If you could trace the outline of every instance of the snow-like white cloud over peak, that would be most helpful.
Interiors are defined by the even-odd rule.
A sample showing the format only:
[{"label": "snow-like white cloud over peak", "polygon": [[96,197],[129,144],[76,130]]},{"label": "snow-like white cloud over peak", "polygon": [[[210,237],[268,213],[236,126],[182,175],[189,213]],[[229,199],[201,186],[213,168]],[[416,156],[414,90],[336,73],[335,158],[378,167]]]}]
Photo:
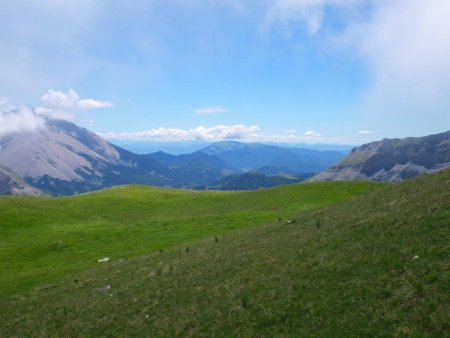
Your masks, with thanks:
[{"label": "snow-like white cloud over peak", "polygon": [[41,96],[41,100],[43,104],[49,107],[63,109],[74,109],[78,108],[85,109],[90,109],[111,108],[115,106],[109,101],[103,101],[95,100],[91,98],[85,99],[81,99],[77,92],[70,88],[67,93],[51,89],[48,92]]},{"label": "snow-like white cloud over peak", "polygon": [[205,107],[194,109],[194,111],[195,113],[201,115],[208,115],[224,113],[228,112],[228,110],[226,107],[222,106],[207,106],[209,107]]},{"label": "snow-like white cloud over peak", "polygon": [[5,97],[0,97],[0,137],[12,133],[33,131],[37,130],[45,125],[45,120],[40,116],[34,113],[31,109],[24,107],[20,107],[18,108],[9,103],[9,100]]}]

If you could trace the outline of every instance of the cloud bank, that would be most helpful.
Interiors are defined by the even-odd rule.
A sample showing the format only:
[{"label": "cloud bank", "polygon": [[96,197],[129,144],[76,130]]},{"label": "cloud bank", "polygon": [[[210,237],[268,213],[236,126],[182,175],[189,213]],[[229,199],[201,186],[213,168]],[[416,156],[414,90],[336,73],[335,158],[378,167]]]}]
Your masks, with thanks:
[{"label": "cloud bank", "polygon": [[252,142],[306,142],[343,143],[343,140],[323,137],[319,133],[312,131],[308,131],[301,135],[292,130],[280,134],[264,132],[259,126],[254,125],[250,126],[238,124],[236,125],[218,125],[210,127],[201,126],[190,129],[166,128],[159,128],[136,132],[117,132],[97,133],[102,137],[111,140],[155,141],[165,141],[163,142],[200,140],[211,141],[234,140]]}]

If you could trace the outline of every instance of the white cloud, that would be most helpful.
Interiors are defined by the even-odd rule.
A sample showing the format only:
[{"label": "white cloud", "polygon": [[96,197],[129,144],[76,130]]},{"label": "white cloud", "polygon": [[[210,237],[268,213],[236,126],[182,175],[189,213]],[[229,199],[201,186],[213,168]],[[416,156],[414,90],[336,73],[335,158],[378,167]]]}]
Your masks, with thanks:
[{"label": "white cloud", "polygon": [[79,95],[75,91],[71,89],[66,93],[60,91],[56,91],[51,89],[41,97],[41,101],[47,105],[53,107],[69,108],[73,108],[77,106],[80,99]]},{"label": "white cloud", "polygon": [[9,104],[6,98],[2,97],[0,100],[0,137],[12,133],[32,131],[37,130],[45,125],[45,120],[41,117],[34,113],[31,109],[24,107],[16,108]]},{"label": "white cloud", "polygon": [[113,104],[108,101],[100,101],[89,98],[90,99],[81,99],[77,92],[71,89],[66,93],[51,89],[41,97],[41,101],[46,105],[57,108],[70,109],[76,108],[89,109],[112,108]]},{"label": "white cloud", "polygon": [[321,134],[315,131],[311,130],[304,132],[304,136],[308,138],[317,138],[322,136]]},{"label": "white cloud", "polygon": [[214,114],[218,114],[228,112],[228,110],[226,107],[220,106],[207,106],[209,107],[198,108],[194,110],[195,113],[201,115]]},{"label": "white cloud", "polygon": [[358,133],[356,134],[361,135],[371,135],[376,133],[374,131],[366,130],[360,130],[356,132]]},{"label": "white cloud", "polygon": [[164,128],[152,129],[140,132],[122,133],[111,132],[107,133],[100,133],[100,135],[106,138],[111,139],[146,140],[177,141],[203,139],[204,140],[216,140],[239,139],[245,139],[257,136],[260,131],[259,126],[231,125],[233,126],[220,125],[209,127],[200,126],[192,129]]}]

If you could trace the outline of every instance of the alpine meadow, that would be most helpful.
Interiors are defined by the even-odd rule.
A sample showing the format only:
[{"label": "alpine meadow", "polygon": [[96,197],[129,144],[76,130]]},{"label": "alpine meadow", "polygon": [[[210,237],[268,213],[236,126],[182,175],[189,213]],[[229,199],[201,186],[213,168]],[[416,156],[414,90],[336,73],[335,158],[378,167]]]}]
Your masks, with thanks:
[{"label": "alpine meadow", "polygon": [[169,0],[112,1],[106,0],[0,0],[0,218],[0,337],[345,337],[450,337],[450,15],[449,0]]}]

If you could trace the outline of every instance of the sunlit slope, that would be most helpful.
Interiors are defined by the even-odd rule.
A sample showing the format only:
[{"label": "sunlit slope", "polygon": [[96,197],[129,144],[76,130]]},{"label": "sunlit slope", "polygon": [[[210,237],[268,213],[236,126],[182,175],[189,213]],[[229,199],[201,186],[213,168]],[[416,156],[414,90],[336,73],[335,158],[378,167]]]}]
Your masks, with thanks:
[{"label": "sunlit slope", "polygon": [[252,192],[200,192],[139,186],[123,186],[83,195],[61,198],[0,197],[0,283],[0,295],[27,289],[73,272],[97,266],[97,259],[107,257],[117,260],[151,252],[178,244],[187,243],[210,236],[221,235],[231,230],[264,224],[279,218],[286,218],[308,209],[337,202],[376,188],[381,185],[357,182],[347,183],[334,183],[306,184],[280,187]]},{"label": "sunlit slope", "polygon": [[[294,224],[275,223],[232,232],[219,238],[210,237],[187,247],[181,246],[126,261],[114,262],[33,290],[29,293],[4,299],[0,304],[4,310],[0,315],[0,336],[239,336],[300,336],[341,337],[386,336],[443,337],[449,334],[450,292],[450,272],[449,267],[450,245],[450,170],[395,185],[390,185],[337,204],[299,213]],[[332,192],[335,186],[297,186],[304,191],[296,196],[300,201],[306,192],[324,187],[323,194]],[[275,199],[271,202],[279,206],[284,203]]]}]

